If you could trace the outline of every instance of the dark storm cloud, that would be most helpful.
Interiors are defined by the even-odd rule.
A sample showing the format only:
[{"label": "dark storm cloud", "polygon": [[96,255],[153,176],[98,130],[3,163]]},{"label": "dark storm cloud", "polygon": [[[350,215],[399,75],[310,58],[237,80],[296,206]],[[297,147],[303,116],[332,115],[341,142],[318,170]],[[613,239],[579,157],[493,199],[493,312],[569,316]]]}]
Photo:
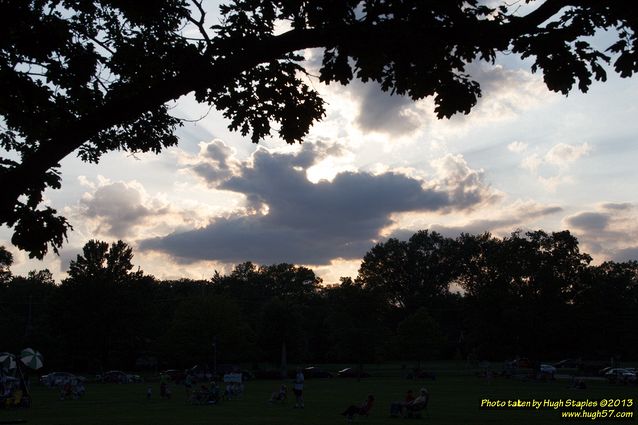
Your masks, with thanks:
[{"label": "dark storm cloud", "polygon": [[297,154],[285,154],[258,150],[251,159],[237,168],[234,175],[216,186],[221,189],[244,194],[250,214],[219,218],[203,228],[142,241],[141,248],[166,252],[184,262],[211,259],[230,262],[250,260],[266,263],[285,261],[306,264],[325,264],[335,258],[357,259],[369,248],[382,229],[392,224],[391,214],[412,211],[445,211],[469,208],[489,197],[491,193],[475,178],[458,178],[442,187],[400,174],[389,172],[378,175],[362,172],[341,172],[331,181],[323,180],[313,184],[306,178],[306,169],[331,152],[333,147],[327,144],[307,145]]},{"label": "dark storm cloud", "polygon": [[573,228],[584,230],[605,230],[608,226],[610,219],[609,215],[607,214],[595,212],[584,212],[572,216],[567,218],[566,221],[569,226]]}]

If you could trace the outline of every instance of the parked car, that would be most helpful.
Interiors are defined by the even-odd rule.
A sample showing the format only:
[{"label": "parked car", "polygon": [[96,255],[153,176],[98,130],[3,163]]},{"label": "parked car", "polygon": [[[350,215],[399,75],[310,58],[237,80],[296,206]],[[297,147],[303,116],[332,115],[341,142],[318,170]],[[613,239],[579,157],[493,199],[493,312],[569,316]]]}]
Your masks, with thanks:
[{"label": "parked car", "polygon": [[623,383],[636,382],[637,378],[636,373],[624,368],[612,368],[605,373],[605,375],[609,380],[609,381],[613,383],[618,382]]},{"label": "parked car", "polygon": [[559,368],[577,368],[579,363],[582,362],[578,359],[564,359],[560,361],[553,364],[554,367]]},{"label": "parked car", "polygon": [[48,387],[56,387],[64,384],[75,379],[83,383],[86,382],[86,378],[82,376],[78,376],[68,372],[51,372],[51,373],[44,375],[40,377],[40,383]]},{"label": "parked car", "polygon": [[548,364],[540,364],[539,369],[542,374],[547,374],[552,376],[552,378],[555,374],[557,370],[557,368],[552,365]]},{"label": "parked car", "polygon": [[141,376],[136,374],[127,374],[129,382],[132,383],[139,383],[143,382],[143,380]]},{"label": "parked car", "polygon": [[345,368],[337,372],[337,376],[342,377],[355,378],[359,377],[363,378],[370,377],[370,374],[364,371],[359,371],[359,369],[350,367],[349,368]]},{"label": "parked car", "polygon": [[577,369],[580,374],[586,376],[598,376],[601,370],[608,366],[604,363],[595,361],[583,361],[578,364]]},{"label": "parked car", "polygon": [[112,370],[114,371],[108,371],[103,374],[98,376],[97,380],[104,383],[117,383],[121,384],[141,382],[142,380],[139,375],[132,374],[128,374],[122,371]]},{"label": "parked car", "polygon": [[319,378],[333,378],[334,374],[328,371],[312,366],[306,368],[304,368],[303,371],[304,376],[306,379]]},{"label": "parked car", "polygon": [[608,371],[612,369],[612,368],[610,365],[599,370],[598,373],[601,376],[605,376]]}]

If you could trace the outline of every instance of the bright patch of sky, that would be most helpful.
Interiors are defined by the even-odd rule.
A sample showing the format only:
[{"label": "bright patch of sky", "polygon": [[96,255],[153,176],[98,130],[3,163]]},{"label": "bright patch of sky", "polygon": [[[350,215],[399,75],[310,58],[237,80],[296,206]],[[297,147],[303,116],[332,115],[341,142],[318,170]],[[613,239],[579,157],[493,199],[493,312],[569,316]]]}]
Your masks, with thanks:
[{"label": "bright patch of sky", "polygon": [[[135,247],[135,264],[159,278],[209,278],[215,269],[225,272],[241,261],[264,263],[294,262],[312,267],[328,283],[337,282],[340,276],[355,276],[363,254],[377,242],[391,236],[406,238],[419,229],[431,229],[453,237],[462,232],[491,232],[502,237],[517,229],[570,230],[580,238],[582,250],[593,255],[596,261],[632,259],[638,252],[638,223],[636,213],[638,186],[638,125],[637,114],[638,79],[621,79],[610,72],[608,82],[593,84],[588,94],[573,92],[567,97],[547,91],[540,76],[529,73],[529,64],[511,56],[501,56],[496,65],[472,64],[469,71],[482,85],[483,97],[470,115],[437,121],[430,98],[418,102],[381,92],[375,84],[323,85],[314,79],[307,80],[327,101],[327,118],[316,124],[302,146],[289,146],[273,137],[257,146],[227,129],[228,122],[216,111],[188,96],[175,102],[174,115],[191,120],[178,130],[180,145],[157,156],[111,153],[97,167],[69,157],[62,163],[63,190],[47,192],[49,203],[66,214],[75,228],[60,256],[49,255],[43,262],[31,261],[9,245],[10,233],[4,228],[0,236],[16,257],[15,274],[48,267],[59,279],[88,239],[123,240]],[[317,51],[307,51],[309,66],[318,63]]]}]

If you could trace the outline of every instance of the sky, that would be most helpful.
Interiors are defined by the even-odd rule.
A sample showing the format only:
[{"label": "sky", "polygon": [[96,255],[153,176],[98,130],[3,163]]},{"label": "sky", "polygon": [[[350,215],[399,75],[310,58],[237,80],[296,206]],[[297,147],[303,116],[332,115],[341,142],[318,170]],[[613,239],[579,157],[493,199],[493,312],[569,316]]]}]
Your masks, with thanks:
[{"label": "sky", "polygon": [[[273,137],[257,145],[227,129],[228,121],[217,112],[187,96],[171,104],[173,115],[189,120],[177,132],[180,144],[157,155],[116,152],[106,155],[98,165],[83,163],[73,156],[62,161],[63,189],[46,193],[46,203],[61,211],[75,227],[59,255],[50,254],[42,261],[30,260],[10,244],[10,230],[0,228],[0,242],[14,254],[14,275],[47,268],[60,280],[87,240],[124,241],[134,247],[134,264],[157,278],[209,279],[215,270],[225,273],[244,260],[264,265],[285,262],[311,267],[327,283],[337,283],[340,276],[355,276],[363,255],[377,243],[392,237],[407,239],[417,230],[430,229],[451,237],[488,231],[501,238],[516,230],[571,231],[580,241],[581,250],[593,256],[595,262],[638,259],[638,166],[638,106],[638,79],[621,79],[610,71],[606,83],[594,83],[587,95],[574,91],[566,97],[547,90],[540,75],[530,73],[530,62],[505,54],[493,64],[473,63],[467,69],[481,84],[483,95],[471,113],[441,120],[435,117],[431,98],[416,102],[400,96],[389,96],[375,84],[325,85],[310,76],[306,81],[326,100],[326,118],[314,125],[303,144],[291,146]],[[321,60],[319,50],[303,52],[311,69]]]}]

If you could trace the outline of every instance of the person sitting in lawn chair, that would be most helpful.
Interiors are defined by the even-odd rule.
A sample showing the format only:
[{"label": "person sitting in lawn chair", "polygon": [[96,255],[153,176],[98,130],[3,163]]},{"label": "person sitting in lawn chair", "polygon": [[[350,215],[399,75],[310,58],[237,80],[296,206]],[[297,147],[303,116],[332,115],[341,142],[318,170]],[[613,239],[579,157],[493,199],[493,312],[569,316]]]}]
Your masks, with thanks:
[{"label": "person sitting in lawn chair", "polygon": [[360,405],[351,405],[341,414],[347,417],[348,422],[353,422],[354,415],[367,416],[373,405],[374,401],[374,395],[369,395],[365,402]]},{"label": "person sitting in lawn chair", "polygon": [[403,415],[403,411],[405,407],[413,402],[415,398],[411,389],[410,388],[407,392],[405,397],[403,401],[396,401],[391,403],[390,408],[390,417],[398,417]]},{"label": "person sitting in lawn chair", "polygon": [[14,407],[19,407],[22,405],[22,401],[24,393],[22,389],[18,388],[16,388],[12,393],[12,394],[5,399],[5,405],[7,408]]},{"label": "person sitting in lawn chair", "polygon": [[73,388],[70,380],[66,380],[60,387],[59,398],[61,400],[65,400],[73,398]]},{"label": "person sitting in lawn chair", "polygon": [[415,398],[412,402],[408,403],[404,406],[405,410],[405,417],[420,417],[421,411],[426,411],[429,400],[429,391],[425,388],[421,388],[419,396]]},{"label": "person sitting in lawn chair", "polygon": [[215,384],[213,382],[210,388],[204,384],[201,385],[200,388],[192,392],[190,396],[190,402],[193,404],[213,404],[217,403],[218,399],[218,395]]},{"label": "person sitting in lawn chair", "polygon": [[191,392],[188,398],[191,404],[203,404],[205,403],[207,398],[208,398],[208,389],[205,385],[201,385],[199,388]]},{"label": "person sitting in lawn chair", "polygon": [[279,391],[277,391],[273,392],[269,401],[271,403],[281,402],[285,402],[287,399],[287,386],[283,383],[280,387]]}]

